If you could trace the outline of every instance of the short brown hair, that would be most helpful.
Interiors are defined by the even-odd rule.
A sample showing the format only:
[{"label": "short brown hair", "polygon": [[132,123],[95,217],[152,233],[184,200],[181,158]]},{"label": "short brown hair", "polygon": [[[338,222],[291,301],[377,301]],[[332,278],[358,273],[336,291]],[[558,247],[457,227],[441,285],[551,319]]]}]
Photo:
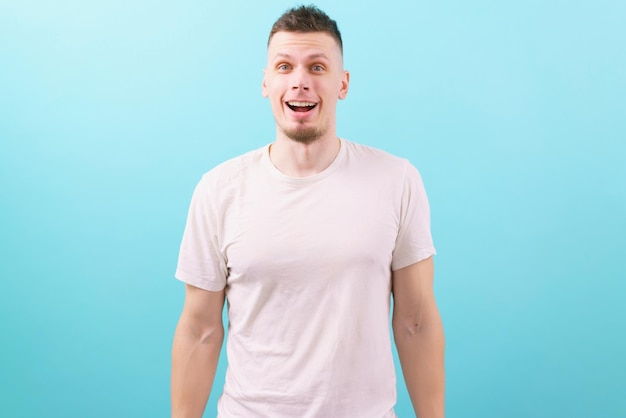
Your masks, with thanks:
[{"label": "short brown hair", "polygon": [[302,5],[288,10],[276,21],[272,27],[268,40],[268,46],[274,34],[281,31],[288,32],[323,32],[327,33],[333,37],[339,46],[343,54],[343,45],[341,35],[335,20],[331,19],[328,15],[313,5],[306,6]]}]

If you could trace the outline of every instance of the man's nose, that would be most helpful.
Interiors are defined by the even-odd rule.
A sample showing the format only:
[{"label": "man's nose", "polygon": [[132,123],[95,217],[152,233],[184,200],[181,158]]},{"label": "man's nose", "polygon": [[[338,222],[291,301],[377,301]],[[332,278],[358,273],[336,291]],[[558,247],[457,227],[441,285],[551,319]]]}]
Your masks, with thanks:
[{"label": "man's nose", "polygon": [[292,90],[298,90],[309,91],[310,80],[309,75],[303,68],[298,68],[292,72],[291,86]]}]

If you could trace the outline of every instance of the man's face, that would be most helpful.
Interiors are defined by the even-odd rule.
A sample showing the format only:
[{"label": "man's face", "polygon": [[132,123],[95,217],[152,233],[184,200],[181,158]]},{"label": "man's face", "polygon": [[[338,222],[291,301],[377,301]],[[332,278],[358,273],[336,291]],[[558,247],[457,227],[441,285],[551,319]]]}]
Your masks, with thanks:
[{"label": "man's face", "polygon": [[348,90],[349,73],[343,70],[343,62],[340,48],[332,36],[324,32],[303,33],[297,32],[276,32],[271,39],[268,48],[268,62],[265,70],[262,88],[263,96],[269,98],[277,127],[277,133],[300,143],[311,143],[327,135],[335,136],[336,124],[336,100],[345,98]]}]

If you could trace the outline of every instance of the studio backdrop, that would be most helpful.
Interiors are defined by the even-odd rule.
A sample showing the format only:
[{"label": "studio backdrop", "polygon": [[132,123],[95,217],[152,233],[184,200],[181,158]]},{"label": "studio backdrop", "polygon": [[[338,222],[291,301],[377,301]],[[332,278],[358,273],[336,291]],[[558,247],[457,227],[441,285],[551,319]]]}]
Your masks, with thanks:
[{"label": "studio backdrop", "polygon": [[[623,303],[626,292],[626,30],[624,1],[341,1],[321,1],[316,4],[337,21],[344,37],[345,67],[352,72],[349,96],[339,104],[338,133],[346,139],[380,148],[409,159],[420,170],[430,199],[436,255],[435,288],[446,331],[447,417],[493,418],[626,417],[626,310]],[[57,418],[168,417],[171,341],[184,298],[184,285],[173,278],[190,196],[201,175],[222,161],[274,141],[274,123],[269,105],[260,95],[268,31],[276,18],[295,3],[288,1],[72,1],[0,0],[0,417]],[[398,363],[398,415],[403,418],[414,416]],[[214,417],[226,365],[224,352],[205,417]]]}]

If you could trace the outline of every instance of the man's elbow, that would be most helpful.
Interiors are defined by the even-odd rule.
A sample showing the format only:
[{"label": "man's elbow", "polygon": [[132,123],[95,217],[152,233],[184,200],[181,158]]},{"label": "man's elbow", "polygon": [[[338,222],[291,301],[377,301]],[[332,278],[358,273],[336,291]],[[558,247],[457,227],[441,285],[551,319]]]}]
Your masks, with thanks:
[{"label": "man's elbow", "polygon": [[190,342],[195,340],[195,344],[206,345],[221,345],[224,338],[224,328],[221,321],[199,321],[192,317],[187,317],[183,315],[178,324],[175,333],[175,339],[183,339]]},{"label": "man's elbow", "polygon": [[224,337],[224,329],[222,323],[203,327],[199,333],[199,343],[205,345],[218,343],[220,346],[223,341]]},{"label": "man's elbow", "polygon": [[412,337],[417,335],[423,331],[424,325],[421,320],[410,318],[400,318],[395,315],[392,321],[392,327],[395,337],[404,336]]},{"label": "man's elbow", "polygon": [[415,316],[408,315],[406,316],[394,315],[392,319],[392,327],[395,340],[407,338],[412,339],[433,336],[439,336],[443,335],[443,325],[440,317],[436,311],[436,314],[429,315]]}]

